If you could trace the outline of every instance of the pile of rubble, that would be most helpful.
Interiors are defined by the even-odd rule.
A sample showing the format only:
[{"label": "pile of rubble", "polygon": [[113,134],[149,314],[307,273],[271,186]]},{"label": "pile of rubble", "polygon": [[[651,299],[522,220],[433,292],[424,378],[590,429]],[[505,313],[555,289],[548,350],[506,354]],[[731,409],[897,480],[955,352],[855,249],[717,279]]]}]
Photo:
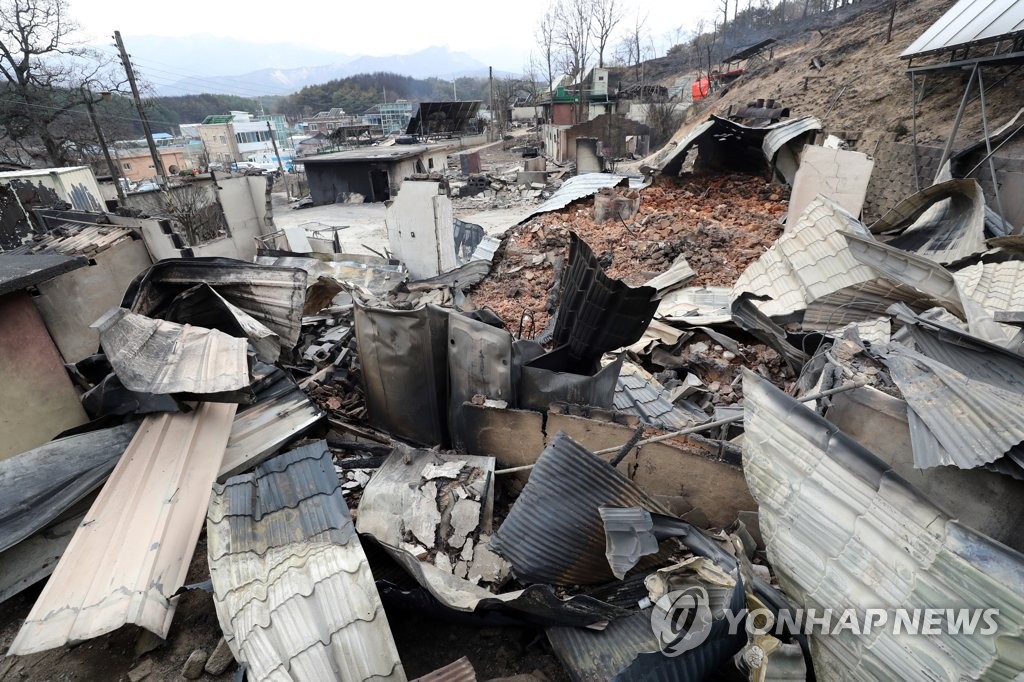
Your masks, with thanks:
[{"label": "pile of rubble", "polygon": [[[569,680],[842,678],[854,667],[878,679],[1016,678],[1024,665],[1011,643],[1024,636],[1024,533],[1017,522],[1024,500],[1024,339],[1022,332],[1024,253],[972,180],[946,179],[915,194],[870,227],[827,188],[798,201],[810,185],[829,185],[800,166],[791,193],[758,177],[729,174],[673,180],[586,174],[568,180],[496,249],[478,226],[454,221],[441,182],[408,180],[389,210],[387,227],[396,259],[262,249],[253,264],[229,259],[167,259],[144,269],[117,305],[95,322],[102,351],[70,367],[93,423],[0,463],[0,594],[7,598],[53,571],[7,652],[19,656],[70,646],[131,624],[166,639],[183,590],[207,589],[224,639],[212,658],[192,652],[182,670],[191,679],[234,658],[249,679],[406,679],[410,662],[392,634],[396,608],[539,632]],[[914,625],[915,638],[880,626],[864,637],[864,614],[982,608],[993,627],[963,633]],[[419,679],[477,679],[457,641],[448,666]],[[69,521],[74,529],[42,570],[33,548]],[[809,609],[837,614],[825,633],[799,625]],[[194,551],[205,546],[198,559],[210,582],[185,585]],[[714,159],[718,136],[697,146]]]}]

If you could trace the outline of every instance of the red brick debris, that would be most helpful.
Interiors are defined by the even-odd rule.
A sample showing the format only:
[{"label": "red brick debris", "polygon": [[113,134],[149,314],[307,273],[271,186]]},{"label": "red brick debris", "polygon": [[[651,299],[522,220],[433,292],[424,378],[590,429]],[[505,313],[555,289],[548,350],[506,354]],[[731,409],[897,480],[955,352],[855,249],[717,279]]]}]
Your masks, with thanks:
[{"label": "red brick debris", "polygon": [[697,275],[687,286],[731,286],[748,265],[769,248],[783,231],[779,220],[788,209],[788,189],[749,175],[719,175],[683,178],[659,178],[653,186],[641,190],[639,211],[631,220],[594,223],[594,198],[584,199],[558,211],[537,216],[510,232],[495,258],[491,274],[472,291],[471,298],[475,306],[493,308],[515,334],[524,311],[531,311],[538,333],[548,321],[547,300],[554,278],[553,264],[558,256],[567,257],[570,230],[575,231],[593,248],[610,275],[635,286],[668,269],[679,254],[683,254]]}]

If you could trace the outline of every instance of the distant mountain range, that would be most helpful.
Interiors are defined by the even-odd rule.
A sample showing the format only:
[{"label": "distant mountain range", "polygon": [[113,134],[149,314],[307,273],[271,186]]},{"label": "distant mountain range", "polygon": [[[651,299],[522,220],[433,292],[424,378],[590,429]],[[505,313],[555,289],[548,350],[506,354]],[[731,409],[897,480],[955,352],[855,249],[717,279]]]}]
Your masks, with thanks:
[{"label": "distant mountain range", "polygon": [[453,51],[446,47],[430,47],[411,54],[386,56],[367,56],[351,55],[287,44],[260,44],[202,34],[179,39],[154,36],[125,36],[132,57],[142,78],[152,84],[155,94],[161,96],[212,93],[246,96],[289,94],[306,86],[357,74],[385,71],[418,78],[438,77],[447,79],[465,76],[487,76],[488,66],[466,53]]}]

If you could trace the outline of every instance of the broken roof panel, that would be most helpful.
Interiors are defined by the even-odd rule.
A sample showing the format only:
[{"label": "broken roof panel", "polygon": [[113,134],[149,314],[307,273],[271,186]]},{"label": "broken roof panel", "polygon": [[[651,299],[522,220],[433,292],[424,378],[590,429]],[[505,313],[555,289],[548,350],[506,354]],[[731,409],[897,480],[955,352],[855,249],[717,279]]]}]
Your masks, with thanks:
[{"label": "broken roof panel", "polygon": [[352,254],[332,254],[330,261],[314,257],[305,257],[274,255],[262,255],[255,258],[258,264],[302,269],[308,274],[308,281],[313,282],[322,276],[328,276],[340,282],[346,282],[358,285],[381,297],[407,279],[407,272],[404,265],[398,260]]},{"label": "broken roof panel", "polygon": [[1024,261],[1015,260],[998,263],[980,263],[962,269],[952,274],[961,292],[975,300],[988,310],[1008,312],[1024,310]]},{"label": "broken roof panel", "polygon": [[512,564],[514,574],[521,582],[563,585],[598,584],[614,579],[605,554],[605,535],[599,507],[638,507],[664,514],[670,513],[609,464],[560,431],[540,455],[521,494],[491,541],[492,549]]},{"label": "broken roof panel", "polygon": [[1019,383],[1022,375],[1020,370],[1004,379],[967,374],[897,343],[877,350],[909,405],[909,420],[916,466],[922,468],[945,465],[968,469],[994,462],[1024,440],[1024,394]]},{"label": "broken roof panel", "polygon": [[[49,230],[41,239],[8,251],[19,254],[56,254],[68,256],[83,256],[90,257],[121,243],[139,238],[131,228],[122,225],[98,224],[61,216],[62,212],[50,211],[37,211],[37,216],[43,220]],[[100,214],[84,214],[94,219],[100,218]]]},{"label": "broken roof panel", "polygon": [[731,318],[730,309],[732,289],[727,287],[692,287],[671,291],[661,298],[656,316],[671,322],[680,322],[689,325],[709,325],[727,323]]},{"label": "broken roof panel", "polygon": [[236,409],[234,404],[200,403],[193,412],[155,415],[145,418],[75,535],[14,640],[8,654],[23,655],[102,635],[131,622],[165,639],[177,604],[172,595],[183,584],[202,525],[206,501],[218,470]]},{"label": "broken roof panel", "polygon": [[301,331],[301,321],[307,278],[306,272],[298,268],[261,265],[225,258],[193,258],[189,259],[170,259],[156,263],[134,280],[126,292],[122,305],[133,312],[153,317],[162,317],[163,310],[177,295],[199,283],[206,283],[225,299],[259,321],[278,335],[282,349],[289,350],[297,344]]},{"label": "broken roof panel", "polygon": [[416,679],[411,682],[477,682],[477,678],[475,670],[467,657],[463,657],[443,667]]},{"label": "broken roof panel", "polygon": [[77,502],[102,485],[133,437],[138,427],[137,422],[60,438],[26,452],[0,461],[0,553],[48,525]]},{"label": "broken roof panel", "polygon": [[193,287],[184,291],[172,300],[162,318],[171,322],[218,330],[236,338],[247,338],[252,344],[258,357],[265,362],[276,362],[281,350],[277,334],[244,311],[228,302],[215,289],[204,283],[200,283]]},{"label": "broken roof panel", "polygon": [[253,467],[274,453],[286,443],[325,417],[322,412],[284,371],[273,366],[265,378],[256,384],[256,404],[241,407],[236,414],[218,478],[222,480]]},{"label": "broken roof panel", "polygon": [[776,156],[784,146],[803,135],[821,130],[823,126],[820,120],[813,116],[806,116],[777,122],[766,127],[768,131],[764,136],[762,144],[762,151],[766,159],[772,162],[776,161]]},{"label": "broken roof panel", "polygon": [[916,253],[946,265],[960,261],[984,252],[987,248],[984,235],[985,217],[985,200],[978,183],[972,179],[958,179],[933,185],[903,200],[868,228],[875,234],[898,231],[899,235],[885,242],[891,246]]},{"label": "broken roof panel", "polygon": [[374,580],[351,519],[326,442],[318,441],[268,460],[251,473],[231,478],[223,485],[215,485],[207,517],[208,554],[218,620],[236,659],[247,666],[247,673],[253,680],[405,680],[405,675]]},{"label": "broken roof panel", "polygon": [[846,630],[809,636],[815,671],[820,679],[1012,679],[1024,669],[1018,650],[1004,645],[1024,635],[1024,556],[951,519],[877,458],[824,419],[751,372],[745,370],[743,391],[746,399],[744,473],[759,507],[759,521],[770,561],[787,595],[805,609],[856,608],[862,615],[865,609],[997,608],[995,633],[952,634],[944,628],[932,636],[893,635],[892,628],[875,628],[869,637]]},{"label": "broken roof panel", "polygon": [[1013,35],[1024,32],[1024,6],[1017,0],[960,0],[944,14],[901,53],[899,58],[906,59],[924,56],[975,44],[982,44],[1003,39],[1010,39]]},{"label": "broken roof panel", "polygon": [[689,427],[702,421],[708,421],[706,415],[701,419],[674,404],[668,395],[668,391],[648,373],[632,362],[625,362],[620,370],[613,398],[614,408],[618,411],[638,416],[643,422],[656,428],[670,430],[677,430]]},{"label": "broken roof panel", "polygon": [[559,305],[554,329],[553,342],[556,347],[568,344],[570,357],[585,363],[597,360],[603,353],[631,344],[640,338],[651,321],[659,303],[655,298],[655,289],[646,286],[630,287],[620,280],[607,277],[592,250],[576,233],[571,232],[568,262],[561,278]]},{"label": "broken roof panel", "polygon": [[643,188],[650,184],[650,179],[603,173],[588,173],[569,178],[545,201],[533,209],[521,222],[539,214],[561,209],[576,201],[596,194],[600,189],[619,186],[627,186],[634,189]]},{"label": "broken roof panel", "polygon": [[429,135],[464,132],[471,120],[477,117],[482,103],[481,101],[448,101],[446,102],[420,102],[409,123],[405,132],[410,135]]},{"label": "broken roof panel", "polygon": [[99,331],[101,345],[116,374],[126,388],[133,391],[158,394],[176,393],[209,394],[238,390],[250,386],[250,379],[246,340],[230,336],[219,331],[153,319],[132,313],[122,308],[113,308],[93,324]]},{"label": "broken roof panel", "polygon": [[57,255],[12,255],[0,254],[0,295],[6,294],[33,286],[64,273],[87,265],[86,258]]}]

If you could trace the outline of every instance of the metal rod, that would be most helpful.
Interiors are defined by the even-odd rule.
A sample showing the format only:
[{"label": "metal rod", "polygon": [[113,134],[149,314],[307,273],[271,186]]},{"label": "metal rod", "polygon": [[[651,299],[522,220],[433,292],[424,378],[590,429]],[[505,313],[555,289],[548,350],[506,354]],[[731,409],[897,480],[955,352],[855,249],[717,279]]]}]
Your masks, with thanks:
[{"label": "metal rod", "polygon": [[[744,413],[735,416],[714,421],[688,428],[663,434],[638,441],[634,447],[638,447],[648,444],[664,441],[677,437],[710,430],[739,421],[744,418]],[[797,398],[798,402],[808,402],[863,387],[867,385],[867,381],[858,381],[842,386]],[[494,471],[496,475],[512,473],[529,470],[533,468],[535,464],[521,466]],[[594,452],[595,455],[604,455],[612,453],[618,453],[623,446],[617,446],[600,450]]]},{"label": "metal rod", "polygon": [[917,138],[917,101],[916,74],[912,73],[910,75],[912,86],[912,141],[913,163],[915,186],[916,191],[920,193],[919,162],[919,156]]},{"label": "metal rod", "polygon": [[993,186],[993,190],[996,200],[996,205],[1001,218],[1005,220],[1005,215],[1003,211],[994,161],[992,157],[992,151],[989,128],[987,118],[987,113],[982,74],[979,68],[978,75],[978,79],[980,103],[984,136],[990,173]]},{"label": "metal rod", "polygon": [[978,66],[976,63],[972,69],[970,77],[953,123],[952,129],[943,151],[941,158],[938,164],[939,173],[949,158],[955,138],[962,120],[969,98],[971,90],[978,72]]},{"label": "metal rod", "polygon": [[971,175],[986,162],[991,155],[1000,150],[1003,146],[1024,129],[1024,123],[1022,123],[1016,130],[1005,138],[984,158],[973,168],[969,172],[965,174],[965,178]]}]

